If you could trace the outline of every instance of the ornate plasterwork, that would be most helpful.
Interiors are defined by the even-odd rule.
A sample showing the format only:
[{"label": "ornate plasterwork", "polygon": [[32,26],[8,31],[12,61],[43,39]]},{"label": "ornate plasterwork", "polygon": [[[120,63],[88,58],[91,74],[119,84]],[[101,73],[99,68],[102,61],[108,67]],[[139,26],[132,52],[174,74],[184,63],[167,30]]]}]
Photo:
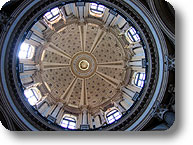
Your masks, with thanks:
[{"label": "ornate plasterwork", "polygon": [[[103,28],[99,25],[90,23],[75,23],[66,25],[64,29],[58,33],[56,32],[51,35],[48,39],[50,44],[45,44],[44,50],[45,48],[44,58],[41,64],[41,75],[42,81],[47,83],[49,87],[51,96],[57,100],[59,100],[69,107],[69,106],[75,109],[80,108],[84,105],[88,106],[92,111],[92,108],[100,107],[103,104],[109,102],[110,104],[113,97],[118,97],[117,93],[120,89],[120,84],[124,81],[126,72],[125,63],[125,53],[124,49],[118,39],[118,34],[112,33]],[[85,70],[80,67],[81,62],[86,62],[88,66]],[[91,19],[88,21],[92,21]]]}]

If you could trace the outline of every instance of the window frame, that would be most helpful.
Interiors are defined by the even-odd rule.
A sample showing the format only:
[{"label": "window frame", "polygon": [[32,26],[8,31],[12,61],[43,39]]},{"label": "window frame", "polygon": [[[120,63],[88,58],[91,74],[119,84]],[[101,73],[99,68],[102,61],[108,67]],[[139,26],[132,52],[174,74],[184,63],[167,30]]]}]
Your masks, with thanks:
[{"label": "window frame", "polygon": [[[106,7],[100,4],[95,3],[91,3],[90,5],[89,12],[90,10],[90,15],[97,17],[102,17],[104,14]],[[96,9],[92,8],[93,5],[97,6],[96,7]],[[104,9],[103,10],[103,11],[99,9],[100,8]]]},{"label": "window frame", "polygon": [[[57,7],[54,8],[44,14],[44,18],[49,22],[54,22],[55,21],[60,17],[61,13],[59,8]],[[58,9],[58,13],[55,15],[54,16],[53,11],[54,9]],[[45,15],[50,15],[53,17],[49,18]]]},{"label": "window frame", "polygon": [[[60,126],[67,129],[72,129],[70,130],[76,129],[77,121],[76,117],[71,115],[65,114],[62,119],[60,123]],[[66,124],[62,122],[64,121],[65,121],[69,122],[65,125],[68,125],[66,127],[62,124]],[[71,123],[72,123],[76,124],[72,127],[74,128],[70,128],[69,126],[73,126],[69,124]],[[68,118],[69,118],[69,119],[68,120]]]},{"label": "window frame", "polygon": [[[143,72],[139,72],[135,74],[134,84],[138,87],[143,88],[145,84],[146,76],[147,75]],[[142,82],[141,86],[140,84],[139,86],[139,82]],[[141,79],[141,75],[143,75],[142,77]]]},{"label": "window frame", "polygon": [[[30,105],[33,106],[37,104],[40,100],[41,98],[41,94],[40,94],[38,89],[36,88],[31,88],[24,90],[24,94]],[[34,97],[36,99],[35,103],[33,103],[30,101],[28,101]],[[27,91],[31,91],[32,95],[29,96],[27,95],[26,94]]]},{"label": "window frame", "polygon": [[[106,118],[107,123],[110,124],[111,124],[118,120],[122,117],[122,113],[116,108],[112,108],[108,111],[107,111],[105,116]],[[119,115],[115,116],[116,113],[119,113]],[[114,118],[110,119],[108,119],[112,116]],[[115,118],[118,116],[119,116],[119,118]],[[112,122],[110,121],[113,120]],[[113,113],[113,111],[114,111],[114,112]]]},{"label": "window frame", "polygon": [[[130,28],[129,26],[129,28],[125,33],[127,39],[130,43],[134,43],[142,41],[141,40],[141,39],[135,28],[131,26]],[[137,36],[138,39],[136,39]]]},{"label": "window frame", "polygon": [[[25,42],[23,42],[20,46],[20,48],[18,54],[18,58],[21,59],[32,59],[34,55],[35,49],[36,48],[32,45]],[[21,48],[25,46],[22,45],[28,45],[27,48]],[[25,57],[21,56],[25,54],[20,54],[23,53],[21,52],[26,53]],[[27,50],[24,50],[25,49]]]}]

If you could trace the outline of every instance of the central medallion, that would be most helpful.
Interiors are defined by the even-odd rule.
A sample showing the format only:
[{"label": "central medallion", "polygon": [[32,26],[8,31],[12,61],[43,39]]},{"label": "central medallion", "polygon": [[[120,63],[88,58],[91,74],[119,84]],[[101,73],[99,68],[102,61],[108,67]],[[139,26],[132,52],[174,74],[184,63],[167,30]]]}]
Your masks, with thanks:
[{"label": "central medallion", "polygon": [[87,52],[80,52],[76,54],[75,54],[72,59],[71,64],[71,70],[75,76],[77,76],[79,78],[88,78],[92,76],[96,72],[97,66],[96,58],[91,54]]},{"label": "central medallion", "polygon": [[85,71],[89,69],[89,64],[87,60],[82,60],[81,62],[80,60],[79,67],[80,69]]}]

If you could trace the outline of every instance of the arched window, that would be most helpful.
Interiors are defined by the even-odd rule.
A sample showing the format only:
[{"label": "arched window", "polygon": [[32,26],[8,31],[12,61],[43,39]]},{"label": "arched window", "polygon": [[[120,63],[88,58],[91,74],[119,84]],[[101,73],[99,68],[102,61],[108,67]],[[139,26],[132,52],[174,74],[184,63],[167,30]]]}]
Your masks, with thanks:
[{"label": "arched window", "polygon": [[60,124],[62,127],[69,129],[76,129],[76,117],[71,115],[64,115],[64,116]]},{"label": "arched window", "polygon": [[48,12],[43,16],[50,22],[51,22],[57,19],[57,17],[58,19],[60,15],[60,11],[59,8],[54,8],[50,11]]},{"label": "arched window", "polygon": [[110,124],[114,122],[115,122],[115,121],[120,119],[122,115],[119,110],[115,109],[112,109],[111,111],[106,114],[106,118],[109,125]]},{"label": "arched window", "polygon": [[31,59],[33,57],[35,49],[33,46],[24,42],[25,43],[22,43],[20,48],[18,57],[21,59]]},{"label": "arched window", "polygon": [[134,27],[130,27],[126,32],[126,36],[133,42],[137,42],[140,41],[140,38],[136,31]]},{"label": "arched window", "polygon": [[137,73],[135,77],[135,81],[134,82],[136,86],[143,88],[146,76],[146,74],[144,73]]},{"label": "arched window", "polygon": [[100,5],[95,3],[91,3],[90,8],[90,14],[93,16],[98,17],[102,17],[104,13],[105,7],[102,5]]},{"label": "arched window", "polygon": [[40,94],[38,89],[34,88],[30,88],[32,89],[28,89],[24,91],[25,96],[28,100],[29,104],[33,106],[41,99],[41,94]]}]

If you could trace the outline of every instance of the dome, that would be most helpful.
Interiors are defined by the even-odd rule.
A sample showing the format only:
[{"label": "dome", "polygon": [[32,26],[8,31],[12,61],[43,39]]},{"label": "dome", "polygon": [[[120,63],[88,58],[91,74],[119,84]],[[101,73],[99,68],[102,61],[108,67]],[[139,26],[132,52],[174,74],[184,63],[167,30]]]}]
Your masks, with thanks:
[{"label": "dome", "polygon": [[174,54],[174,40],[172,31],[160,14],[156,15],[163,21],[162,25],[155,22],[154,18],[150,14],[153,8],[148,10],[143,7],[147,5],[151,5],[162,6],[163,4],[148,2],[144,4],[134,1],[127,1],[123,2],[115,1],[85,1],[48,0],[44,1],[35,1],[27,3],[19,1],[14,3],[10,3],[3,8],[17,6],[13,13],[9,14],[5,9],[2,14],[5,18],[9,15],[14,18],[11,25],[1,25],[7,31],[1,31],[4,39],[1,40],[2,51],[1,68],[2,95],[4,104],[8,104],[8,116],[12,117],[17,127],[13,125],[7,126],[11,130],[44,130],[65,131],[74,130],[81,131],[88,130],[92,131],[101,130],[151,130],[165,121],[165,124],[173,124],[172,119],[174,112],[174,98],[170,96],[174,94],[174,77],[175,73]]}]

